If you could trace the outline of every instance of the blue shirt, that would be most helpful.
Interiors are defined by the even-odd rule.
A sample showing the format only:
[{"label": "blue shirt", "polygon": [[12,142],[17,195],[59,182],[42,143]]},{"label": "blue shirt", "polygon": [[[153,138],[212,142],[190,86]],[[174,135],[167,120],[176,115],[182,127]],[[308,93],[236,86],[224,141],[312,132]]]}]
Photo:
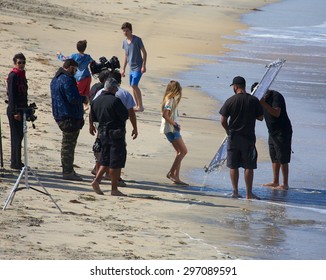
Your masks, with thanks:
[{"label": "blue shirt", "polygon": [[89,69],[89,67],[88,67],[91,62],[94,61],[90,55],[88,54],[84,54],[76,53],[69,56],[65,56],[61,54],[58,55],[58,59],[62,61],[64,61],[67,59],[71,59],[75,60],[78,64],[78,67],[77,71],[74,76],[77,82],[78,82],[81,80],[91,76]]}]

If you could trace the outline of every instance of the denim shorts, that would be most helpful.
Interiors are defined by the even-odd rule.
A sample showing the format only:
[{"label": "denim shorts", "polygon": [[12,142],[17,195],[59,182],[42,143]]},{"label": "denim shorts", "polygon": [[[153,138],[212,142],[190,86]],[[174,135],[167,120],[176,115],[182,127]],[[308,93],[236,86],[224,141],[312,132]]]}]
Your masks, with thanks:
[{"label": "denim shorts", "polygon": [[181,135],[179,131],[174,131],[176,132],[169,132],[165,134],[169,142],[171,143],[176,140],[182,137],[181,136]]},{"label": "denim shorts", "polygon": [[136,85],[136,86],[138,85],[140,80],[142,76],[142,73],[137,71],[130,71],[129,77],[130,79],[130,84],[131,86]]}]

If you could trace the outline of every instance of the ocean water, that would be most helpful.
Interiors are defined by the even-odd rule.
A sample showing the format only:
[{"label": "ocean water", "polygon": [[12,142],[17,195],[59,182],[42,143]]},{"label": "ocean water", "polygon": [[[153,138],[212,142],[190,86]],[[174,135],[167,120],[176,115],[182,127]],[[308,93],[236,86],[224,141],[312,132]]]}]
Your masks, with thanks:
[{"label": "ocean water", "polygon": [[[250,91],[251,84],[259,81],[265,72],[265,65],[279,58],[287,60],[271,87],[281,92],[285,98],[288,112],[293,128],[292,156],[290,165],[289,191],[277,191],[260,186],[272,180],[271,162],[259,162],[254,177],[253,192],[262,198],[258,203],[266,204],[266,209],[273,208],[275,212],[281,211],[283,215],[277,222],[291,221],[282,228],[285,236],[275,247],[265,246],[256,252],[258,257],[276,259],[326,259],[326,136],[326,25],[325,16],[326,2],[322,0],[285,0],[278,3],[267,5],[257,11],[244,15],[242,19],[250,27],[245,30],[238,30],[239,35],[231,38],[237,40],[237,44],[227,45],[230,50],[224,57],[214,56],[199,56],[205,61],[209,60],[178,77],[184,87],[196,85],[202,90],[222,103],[234,93],[229,86],[234,76],[241,75],[247,79],[247,91]],[[192,188],[197,190],[226,196],[230,195],[232,188],[227,167],[206,175],[202,166],[186,175],[198,186]],[[268,133],[264,122],[256,122],[256,136],[267,143]],[[217,142],[210,155],[203,155],[209,164],[221,143]],[[245,196],[245,185],[240,171],[239,192]],[[218,107],[212,118],[219,122]],[[251,218],[257,222],[258,217]],[[238,246],[249,246],[246,243]],[[252,251],[258,250],[251,246]]]}]

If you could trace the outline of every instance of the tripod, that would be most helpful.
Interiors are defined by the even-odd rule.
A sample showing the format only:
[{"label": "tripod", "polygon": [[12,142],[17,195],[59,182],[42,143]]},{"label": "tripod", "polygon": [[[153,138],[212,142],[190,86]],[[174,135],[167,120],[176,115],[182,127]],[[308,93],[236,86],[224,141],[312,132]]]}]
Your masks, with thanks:
[{"label": "tripod", "polygon": [[[8,197],[3,208],[4,211],[9,203],[9,202],[12,203],[16,192],[25,189],[31,189],[35,191],[39,192],[45,195],[49,196],[52,201],[61,213],[63,213],[61,209],[60,208],[46,189],[42,184],[35,174],[28,166],[28,162],[27,141],[27,121],[26,114],[28,110],[31,110],[29,108],[25,109],[26,108],[22,109],[23,113],[23,121],[24,143],[24,166],[21,171],[20,174],[17,179],[15,184]],[[43,189],[43,191],[32,187],[29,185],[28,178],[29,173],[31,173],[38,182],[39,184]],[[18,188],[19,184],[23,177],[24,176],[25,178],[25,186]]]}]

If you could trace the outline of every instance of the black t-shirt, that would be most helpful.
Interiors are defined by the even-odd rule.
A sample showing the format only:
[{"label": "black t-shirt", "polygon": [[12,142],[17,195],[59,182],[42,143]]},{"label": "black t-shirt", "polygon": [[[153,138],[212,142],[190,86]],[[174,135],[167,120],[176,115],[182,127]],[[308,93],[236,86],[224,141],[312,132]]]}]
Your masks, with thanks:
[{"label": "black t-shirt", "polygon": [[114,93],[110,93],[103,91],[101,95],[94,100],[91,107],[92,120],[99,123],[99,127],[106,126],[111,129],[125,128],[125,123],[129,115],[128,111],[119,98],[115,97]]},{"label": "black t-shirt", "polygon": [[90,92],[90,101],[91,103],[94,97],[95,97],[96,93],[104,87],[104,84],[100,82],[96,83],[91,87]]},{"label": "black t-shirt", "polygon": [[271,116],[265,108],[264,111],[264,116],[268,130],[271,135],[276,134],[280,132],[283,133],[292,131],[292,126],[289,118],[287,114],[286,105],[284,98],[279,92],[271,90],[267,94],[265,100],[267,104],[274,108],[280,108],[281,110],[280,116],[278,118]]},{"label": "black t-shirt", "polygon": [[228,133],[229,135],[236,134],[242,135],[250,140],[255,141],[255,123],[257,118],[263,115],[263,109],[258,99],[255,97],[247,93],[242,93],[240,94],[236,94],[226,100],[219,113],[226,118],[230,118],[228,124],[229,129]]}]

